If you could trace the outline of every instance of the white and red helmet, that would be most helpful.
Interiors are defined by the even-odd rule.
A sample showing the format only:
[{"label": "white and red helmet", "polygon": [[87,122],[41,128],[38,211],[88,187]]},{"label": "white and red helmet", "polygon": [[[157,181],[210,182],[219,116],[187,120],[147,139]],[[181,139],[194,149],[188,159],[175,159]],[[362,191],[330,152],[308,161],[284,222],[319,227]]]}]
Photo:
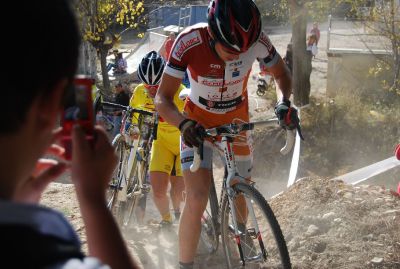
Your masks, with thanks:
[{"label": "white and red helmet", "polygon": [[212,37],[226,48],[236,53],[241,53],[247,51],[259,38],[261,31],[261,17],[258,9],[253,0],[211,0],[208,9],[208,28]]}]

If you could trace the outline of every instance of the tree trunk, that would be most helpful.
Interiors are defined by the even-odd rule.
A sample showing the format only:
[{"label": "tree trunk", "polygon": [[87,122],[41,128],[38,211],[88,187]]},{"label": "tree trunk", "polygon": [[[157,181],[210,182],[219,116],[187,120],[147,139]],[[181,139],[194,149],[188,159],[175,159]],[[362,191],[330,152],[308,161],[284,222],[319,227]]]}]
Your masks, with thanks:
[{"label": "tree trunk", "polygon": [[390,13],[391,19],[390,17],[391,23],[391,39],[393,55],[394,80],[392,86],[395,90],[400,90],[400,48],[399,50],[400,44],[400,38],[399,36],[400,34],[397,29],[398,29],[398,21],[396,21],[397,17],[396,12],[396,5],[393,0],[391,0],[390,5],[391,3],[391,15]]},{"label": "tree trunk", "polygon": [[79,64],[78,69],[78,73],[81,74],[87,75],[93,78],[96,78],[96,73],[97,69],[96,62],[96,52],[92,45],[89,42],[85,41],[81,44],[80,53]]},{"label": "tree trunk", "polygon": [[107,65],[106,58],[108,54],[108,49],[101,48],[100,51],[100,59],[101,69],[103,81],[104,93],[109,96],[111,95],[110,86],[110,82],[107,70]]},{"label": "tree trunk", "polygon": [[400,49],[396,45],[397,42],[394,40],[392,40],[393,59],[393,70],[394,76],[392,86],[392,88],[397,89],[400,93]]},{"label": "tree trunk", "polygon": [[307,20],[308,14],[307,10],[303,5],[299,5],[296,0],[292,0],[291,3],[292,36],[293,54],[293,86],[294,102],[297,106],[301,106],[305,105],[309,103],[310,89],[311,88],[310,81],[310,77],[312,69],[312,56],[311,52],[306,50]]}]

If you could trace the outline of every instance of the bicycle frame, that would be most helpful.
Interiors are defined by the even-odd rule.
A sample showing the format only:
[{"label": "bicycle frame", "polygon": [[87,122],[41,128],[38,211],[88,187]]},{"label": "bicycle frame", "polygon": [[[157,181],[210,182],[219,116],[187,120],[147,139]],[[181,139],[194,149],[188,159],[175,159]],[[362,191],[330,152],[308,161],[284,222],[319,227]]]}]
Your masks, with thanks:
[{"label": "bicycle frame", "polygon": [[[240,235],[241,233],[238,228],[236,208],[234,205],[234,200],[235,192],[232,187],[235,183],[240,182],[248,183],[245,178],[240,175],[238,171],[233,150],[233,138],[243,131],[252,130],[257,125],[261,125],[268,126],[277,125],[278,121],[277,119],[268,119],[270,120],[256,122],[226,125],[206,130],[205,129],[206,136],[216,138],[214,137],[221,136],[221,141],[214,144],[216,147],[222,154],[225,161],[225,175],[221,190],[220,203],[217,199],[214,180],[212,178],[212,184],[209,197],[212,221],[216,231],[215,230],[217,236],[221,235],[220,226],[220,214],[223,198],[225,193],[227,194],[228,202],[231,210],[233,226],[232,228],[235,236],[236,242],[240,242]],[[261,249],[264,249],[264,243],[262,239],[253,206],[248,206],[249,211],[248,216],[255,228],[254,232],[258,240]],[[287,130],[286,140],[286,144],[281,150],[281,154],[287,154],[292,148],[294,144],[296,130]],[[194,149],[194,160],[190,169],[193,173],[199,168],[202,156],[202,146],[198,149]],[[265,253],[261,253],[260,256],[253,257],[252,260],[266,258]],[[241,246],[239,251],[242,261],[245,262]],[[247,197],[245,197],[246,203],[250,205],[252,201]]]},{"label": "bicycle frame", "polygon": [[[137,110],[130,110],[128,109],[123,117],[121,125],[120,133],[119,135],[124,137],[126,143],[128,147],[126,150],[130,152],[129,153],[127,164],[125,171],[125,177],[123,181],[122,179],[119,187],[122,188],[122,195],[119,194],[117,198],[119,202],[120,201],[126,201],[127,197],[126,195],[126,191],[128,179],[133,178],[134,167],[136,163],[137,165],[138,159],[138,152],[139,146],[143,146],[147,147],[150,143],[150,146],[153,139],[155,140],[156,132],[152,133],[149,138],[145,145],[139,145],[139,143],[142,139],[142,135],[141,129],[135,138],[136,139],[132,139],[130,135],[127,135],[125,130],[126,122],[131,119],[133,112],[137,112]],[[142,194],[141,191],[145,182],[142,181],[142,173],[139,178],[140,191],[130,194],[133,195],[138,195]],[[154,113],[155,120],[154,121],[154,129],[156,129],[158,124],[158,117],[157,113]],[[143,167],[140,167],[140,172],[143,173]],[[141,125],[146,123],[138,123]],[[119,138],[117,136],[114,140]]]},{"label": "bicycle frame", "polygon": [[[141,198],[146,193],[149,188],[144,181],[144,173],[149,157],[149,150],[153,139],[156,139],[158,122],[158,114],[153,112],[142,110],[107,102],[103,102],[104,105],[121,109],[124,111],[121,123],[120,133],[113,139],[113,145],[117,145],[124,146],[121,150],[121,155],[119,161],[119,165],[116,186],[112,186],[117,189],[116,197],[109,202],[110,210],[114,204],[113,200],[120,202],[126,202],[129,197],[136,197]],[[139,129],[143,127],[147,128],[151,125],[152,129],[146,129],[147,132],[145,137],[146,142],[141,145],[140,144],[144,137],[141,129],[133,139],[130,132],[131,130],[129,124],[135,113],[139,113],[138,123]],[[128,190],[132,177],[133,179],[136,166],[138,169],[138,179],[137,186],[128,195]],[[144,155],[139,152],[139,147],[145,147],[148,154]],[[151,122],[145,120],[144,116],[152,116]],[[129,209],[130,214],[137,205],[134,203],[132,208]],[[121,139],[124,142],[120,143]],[[128,128],[126,127],[128,123]],[[140,154],[140,159],[138,158]]]}]

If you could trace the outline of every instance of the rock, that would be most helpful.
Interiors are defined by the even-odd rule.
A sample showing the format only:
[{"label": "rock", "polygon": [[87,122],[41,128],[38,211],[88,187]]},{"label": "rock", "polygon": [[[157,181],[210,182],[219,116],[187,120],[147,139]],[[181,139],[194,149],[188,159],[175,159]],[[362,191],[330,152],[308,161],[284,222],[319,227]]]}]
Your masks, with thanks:
[{"label": "rock", "polygon": [[290,242],[293,238],[293,237],[292,233],[287,233],[289,234],[285,235],[285,240],[286,242]]},{"label": "rock", "polygon": [[293,239],[287,244],[287,245],[290,251],[293,252],[297,250],[300,246],[300,244],[297,240]]},{"label": "rock", "polygon": [[374,257],[371,261],[372,263],[377,264],[381,264],[383,262],[383,258],[379,257]]},{"label": "rock", "polygon": [[327,244],[324,242],[318,242],[314,247],[313,251],[316,253],[323,253],[325,251]]},{"label": "rock", "polygon": [[343,220],[340,218],[335,218],[334,221],[335,223],[339,223]]},{"label": "rock", "polygon": [[387,214],[400,213],[400,210],[388,210],[383,213],[383,214]]},{"label": "rock", "polygon": [[348,261],[353,262],[358,260],[358,257],[356,256],[351,256],[353,257],[349,257]]},{"label": "rock", "polygon": [[339,190],[335,193],[337,194],[341,194],[345,191],[341,189],[342,190]]},{"label": "rock", "polygon": [[369,234],[365,236],[364,235],[362,239],[364,240],[362,241],[369,241],[374,239],[374,238],[373,234]]},{"label": "rock", "polygon": [[311,256],[311,260],[313,260],[313,261],[317,260],[318,256],[316,253],[312,253]]},{"label": "rock", "polygon": [[366,190],[362,190],[364,191],[361,191],[361,195],[370,195],[370,192]]},{"label": "rock", "polygon": [[379,240],[384,241],[386,239],[386,235],[385,234],[381,234],[378,236]]},{"label": "rock", "polygon": [[347,192],[342,196],[347,199],[351,199],[353,196],[353,194],[349,192]]},{"label": "rock", "polygon": [[374,203],[382,203],[383,201],[383,199],[381,198],[376,198],[374,201]]},{"label": "rock", "polygon": [[330,219],[334,217],[335,215],[335,213],[334,212],[330,212],[325,214],[322,216],[322,219]]},{"label": "rock", "polygon": [[378,195],[382,194],[382,191],[376,190],[371,190],[370,193],[373,194]]},{"label": "rock", "polygon": [[309,236],[313,236],[319,233],[320,229],[315,225],[311,224],[308,228],[306,232],[306,235]]}]

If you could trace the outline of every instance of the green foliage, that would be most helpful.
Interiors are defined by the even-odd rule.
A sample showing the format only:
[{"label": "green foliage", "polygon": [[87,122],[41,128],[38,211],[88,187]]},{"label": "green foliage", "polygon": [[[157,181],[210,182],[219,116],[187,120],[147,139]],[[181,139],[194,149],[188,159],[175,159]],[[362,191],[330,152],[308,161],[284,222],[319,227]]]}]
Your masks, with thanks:
[{"label": "green foliage", "polygon": [[[307,19],[310,21],[323,21],[331,11],[334,8],[339,5],[340,1],[324,0],[308,0],[304,1],[288,0],[269,0],[271,1],[255,0],[256,3],[260,10],[262,16],[264,20],[281,24],[289,22],[290,18],[290,14],[289,11],[290,9],[303,7],[307,9],[309,18]],[[292,12],[293,15],[293,9]]]},{"label": "green foliage", "polygon": [[392,154],[394,146],[399,142],[400,134],[400,128],[397,123],[400,116],[400,96],[394,96],[387,93],[387,99],[393,99],[390,103],[382,101],[382,96],[380,91],[364,93],[355,90],[350,93],[342,94],[327,102],[321,102],[311,99],[310,107],[302,111],[302,123],[306,139],[303,144],[302,159],[302,168],[312,174],[330,177],[343,174],[388,157]]},{"label": "green foliage", "polygon": [[382,44],[382,49],[386,49],[392,52],[392,61],[388,62],[380,61],[370,72],[372,75],[377,76],[384,72],[393,72],[393,81],[382,81],[384,88],[397,93],[400,94],[400,14],[400,5],[396,5],[395,0],[381,1],[377,1],[372,5],[366,6],[367,1],[359,0],[344,0],[352,5],[354,11],[357,17],[362,20],[365,27],[369,33],[384,37],[390,45],[388,48],[385,44]]},{"label": "green foliage", "polygon": [[260,11],[262,17],[264,21],[271,23],[284,24],[288,22],[289,20],[289,11],[288,2],[285,0],[282,1],[278,0],[265,1],[261,0],[257,0],[255,1]]}]

